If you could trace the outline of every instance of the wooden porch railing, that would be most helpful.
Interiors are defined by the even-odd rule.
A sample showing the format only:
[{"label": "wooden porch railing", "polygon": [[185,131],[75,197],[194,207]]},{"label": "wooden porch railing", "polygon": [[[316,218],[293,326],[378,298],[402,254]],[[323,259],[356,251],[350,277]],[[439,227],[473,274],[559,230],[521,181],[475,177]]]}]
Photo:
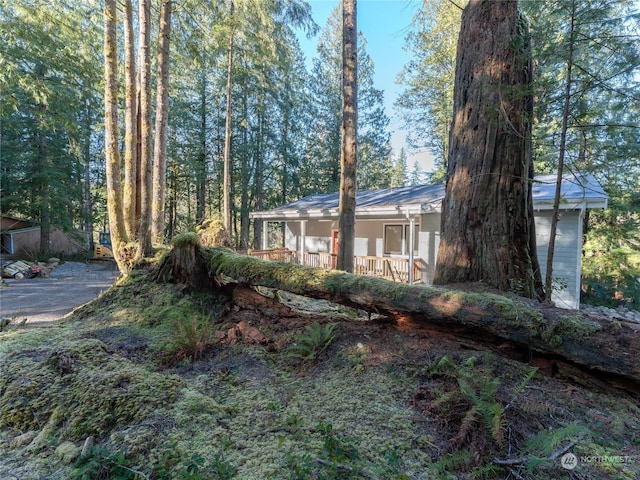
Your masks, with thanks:
[{"label": "wooden porch railing", "polygon": [[[354,256],[354,273],[359,275],[379,277],[398,282],[408,283],[409,278],[408,271],[410,261],[406,258],[363,256]],[[284,249],[273,249],[271,250],[255,250],[248,253],[252,256],[272,261],[291,262],[326,269],[336,269],[336,255],[324,252],[304,252],[304,263],[302,259],[301,252]],[[420,282],[426,265],[422,259],[414,258],[413,275],[414,282]]]}]

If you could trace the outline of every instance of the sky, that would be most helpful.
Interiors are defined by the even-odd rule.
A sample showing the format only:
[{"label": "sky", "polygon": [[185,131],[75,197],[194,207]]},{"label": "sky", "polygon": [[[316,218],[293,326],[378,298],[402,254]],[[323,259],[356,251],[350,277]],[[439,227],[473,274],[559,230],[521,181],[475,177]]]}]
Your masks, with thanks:
[{"label": "sky", "polygon": [[[407,169],[412,171],[415,160],[419,162],[423,171],[432,171],[433,163],[428,153],[411,152],[406,145],[406,132],[401,129],[402,123],[394,106],[394,102],[403,88],[395,83],[398,75],[409,60],[409,54],[404,51],[405,36],[410,27],[413,16],[421,4],[422,0],[357,0],[357,27],[367,41],[367,52],[372,59],[375,66],[374,87],[384,91],[386,115],[391,119],[392,146],[395,159],[403,146],[408,156]],[[311,7],[314,20],[321,29],[325,26],[332,11],[341,4],[341,0],[307,0]],[[317,35],[311,39],[307,39],[304,32],[298,30],[298,37],[307,61],[307,67],[311,68],[311,59],[316,56]]]}]

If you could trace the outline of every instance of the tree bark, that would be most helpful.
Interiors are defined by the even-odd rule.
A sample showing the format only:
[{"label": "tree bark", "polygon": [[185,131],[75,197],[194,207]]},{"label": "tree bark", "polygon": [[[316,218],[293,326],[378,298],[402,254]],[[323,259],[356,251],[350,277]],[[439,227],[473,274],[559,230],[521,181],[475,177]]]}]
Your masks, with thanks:
[{"label": "tree bark", "polygon": [[510,298],[492,293],[482,293],[391,282],[383,279],[355,275],[335,270],[326,270],[278,262],[270,262],[235,253],[225,248],[204,248],[198,253],[215,284],[237,285],[238,288],[260,286],[283,290],[308,297],[328,300],[392,318],[399,322],[413,322],[418,325],[433,326],[449,334],[482,342],[498,350],[518,351],[525,362],[534,357],[542,357],[577,367],[583,372],[625,387],[640,390],[640,325],[597,317],[587,317],[576,312],[553,308],[525,298]]},{"label": "tree bark", "polygon": [[231,223],[231,161],[230,156],[232,132],[231,129],[232,103],[231,97],[232,91],[233,52],[233,47],[234,27],[233,23],[234,17],[234,0],[230,0],[230,25],[228,49],[227,81],[226,102],[226,110],[225,131],[223,177],[223,219],[225,229],[230,233],[232,232]]},{"label": "tree bark", "polygon": [[447,185],[442,210],[441,240],[438,254],[434,283],[441,284],[482,281],[503,291],[512,291],[531,298],[542,296],[542,282],[535,245],[531,178],[533,174],[531,152],[532,97],[531,93],[532,67],[530,44],[526,22],[519,14],[516,0],[498,2],[471,0],[463,12],[459,39],[454,96],[454,114],[450,138]]},{"label": "tree bark", "polygon": [[357,134],[357,5],[357,0],[343,0],[343,48],[342,52],[343,64],[343,111],[340,192],[339,203],[337,269],[349,272],[354,272],[355,211],[356,205]]},{"label": "tree bark", "polygon": [[572,83],[572,75],[575,34],[575,24],[576,20],[575,16],[576,4],[573,0],[570,7],[571,11],[568,52],[563,111],[560,135],[559,156],[556,175],[556,186],[550,228],[545,277],[545,301],[550,302],[552,297],[553,269],[553,262],[555,251],[555,244],[561,196],[561,192],[567,139],[567,134],[570,111]]},{"label": "tree bark", "polygon": [[137,138],[138,132],[137,105],[137,77],[135,57],[135,45],[133,30],[133,8],[130,0],[125,0],[124,9],[124,39],[125,61],[125,128],[123,204],[123,211],[126,230],[129,238],[135,238],[137,233],[137,223],[138,219],[136,215],[137,193],[137,155],[138,145]]},{"label": "tree bark", "polygon": [[121,250],[122,246],[126,240],[126,234],[122,206],[122,197],[120,175],[120,158],[118,144],[118,115],[117,54],[116,29],[117,21],[115,0],[105,0],[104,21],[105,91],[105,158],[108,217],[114,256],[121,272],[128,270],[122,259]]},{"label": "tree bark", "polygon": [[172,0],[163,0],[161,5],[160,18],[158,62],[158,76],[156,106],[156,118],[154,152],[153,173],[153,184],[151,233],[152,241],[159,244],[163,243],[165,226],[166,169],[167,138],[169,103],[169,67]]},{"label": "tree bark", "polygon": [[150,37],[151,33],[150,16],[150,0],[140,0],[139,5],[140,24],[139,41],[139,70],[140,110],[141,126],[138,132],[141,144],[140,157],[140,170],[138,174],[141,180],[141,189],[140,193],[141,205],[140,223],[138,235],[138,257],[144,257],[150,255],[152,250],[151,235],[151,209],[152,187],[152,164],[151,139],[152,135],[151,118],[151,76]]}]

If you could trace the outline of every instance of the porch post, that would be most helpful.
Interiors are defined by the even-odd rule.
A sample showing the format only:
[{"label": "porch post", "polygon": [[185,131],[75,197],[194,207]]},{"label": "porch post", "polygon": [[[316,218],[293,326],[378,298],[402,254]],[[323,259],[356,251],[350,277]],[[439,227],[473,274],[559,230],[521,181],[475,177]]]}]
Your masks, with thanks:
[{"label": "porch post", "polygon": [[306,233],[306,220],[302,220],[301,223],[301,247],[300,249],[301,253],[301,257],[300,262],[303,266],[305,263],[305,255]]},{"label": "porch post", "polygon": [[415,226],[415,216],[410,214],[409,222],[410,220],[409,241],[409,246],[408,283],[411,284],[414,282],[413,273],[414,258]]},{"label": "porch post", "polygon": [[269,224],[268,220],[264,220],[263,222],[262,235],[262,245],[258,248],[264,249],[268,249],[268,228]]}]

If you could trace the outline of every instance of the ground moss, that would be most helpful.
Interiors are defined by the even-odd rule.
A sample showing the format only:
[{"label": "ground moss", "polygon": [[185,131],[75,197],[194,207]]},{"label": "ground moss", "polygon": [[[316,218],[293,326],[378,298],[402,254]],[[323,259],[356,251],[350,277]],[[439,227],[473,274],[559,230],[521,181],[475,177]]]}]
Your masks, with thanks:
[{"label": "ground moss", "polygon": [[200,247],[200,239],[198,235],[194,232],[186,232],[177,235],[172,238],[171,242],[172,246],[179,248],[191,246]]},{"label": "ground moss", "polygon": [[7,355],[5,373],[0,380],[0,425],[19,430],[37,430],[47,426],[59,438],[78,440],[91,435],[102,436],[119,424],[140,422],[155,410],[173,401],[182,382],[178,377],[151,372],[118,355],[109,352],[104,343],[94,339],[82,339],[77,341],[67,342],[54,348],[36,351],[23,351]]},{"label": "ground moss", "polygon": [[[380,478],[461,478],[479,473],[475,471],[435,473],[433,462],[446,457],[441,447],[450,439],[428,412],[419,409],[421,391],[431,386],[415,372],[445,353],[460,354],[458,343],[417,330],[406,332],[392,326],[349,321],[342,323],[338,337],[316,362],[302,370],[286,356],[286,346],[305,326],[305,319],[257,320],[255,325],[274,339],[275,351],[254,345],[218,345],[197,362],[189,361],[168,370],[158,371],[152,354],[125,357],[132,351],[120,346],[148,345],[150,350],[159,349],[172,335],[170,318],[186,315],[213,315],[218,300],[178,290],[174,284],[155,284],[141,273],[113,288],[90,308],[71,317],[64,328],[24,329],[1,332],[0,341],[0,478],[44,478],[56,480],[70,479],[68,466],[54,462],[56,445],[69,440],[78,448],[87,434],[94,434],[99,447],[123,454],[128,465],[151,478],[222,478],[216,473],[227,468],[239,479],[323,478],[316,459],[324,457],[328,430],[346,447],[357,450],[358,466]],[[640,442],[637,401],[608,393],[596,393],[537,376],[515,400],[511,389],[504,398],[517,421],[508,427],[514,436],[507,455],[518,458],[518,441],[543,427],[554,428],[565,418],[593,423],[594,444],[580,443],[580,454],[637,453]],[[517,300],[481,295],[487,305],[537,326],[537,321]],[[493,367],[510,376],[509,386],[520,381],[526,368],[502,358]],[[637,464],[610,469],[621,478],[633,478]],[[421,295],[442,295],[445,290],[410,287],[414,300]],[[335,288],[366,288],[390,283],[364,280]],[[535,478],[559,478],[560,466],[550,471],[534,470]],[[340,273],[319,273],[313,282],[339,281]],[[573,319],[565,319],[561,327],[587,334],[590,327],[576,327]],[[20,430],[29,433],[32,448],[18,441]],[[581,474],[597,479],[597,467],[585,466]],[[313,473],[305,476],[294,473],[297,467],[309,467]],[[456,301],[465,303],[479,300],[458,294]],[[340,321],[328,310],[326,321]],[[504,478],[509,472],[503,471],[489,478]],[[283,266],[282,276],[293,272]],[[259,264],[253,274],[260,275]]]}]

